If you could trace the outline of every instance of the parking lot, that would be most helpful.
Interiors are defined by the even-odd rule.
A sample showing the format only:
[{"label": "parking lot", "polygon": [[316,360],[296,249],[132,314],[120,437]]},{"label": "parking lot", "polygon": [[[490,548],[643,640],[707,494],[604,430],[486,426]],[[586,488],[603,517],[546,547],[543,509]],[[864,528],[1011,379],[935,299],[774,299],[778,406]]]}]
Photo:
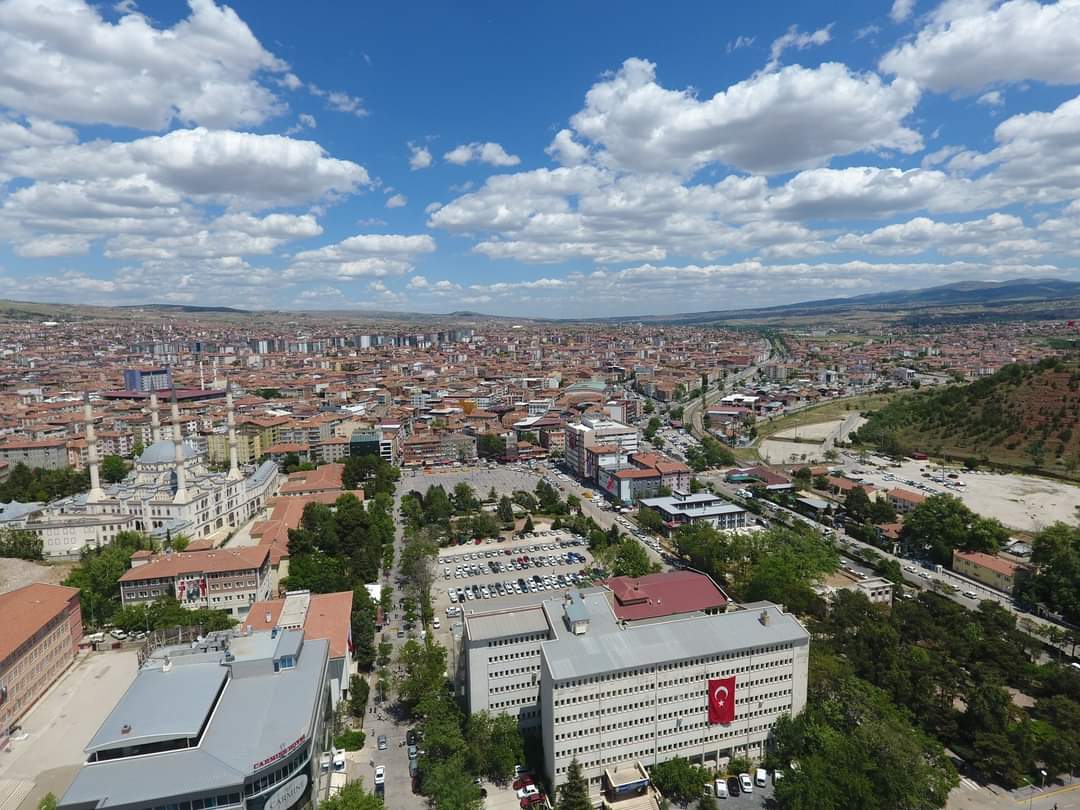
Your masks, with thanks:
[{"label": "parking lot", "polygon": [[586,573],[593,566],[584,539],[567,532],[542,529],[525,537],[479,545],[451,547],[442,550],[436,562],[436,581],[433,587],[434,610],[437,617],[444,617],[440,622],[460,616],[461,611],[476,611],[535,604],[551,596],[550,592],[587,583]]}]

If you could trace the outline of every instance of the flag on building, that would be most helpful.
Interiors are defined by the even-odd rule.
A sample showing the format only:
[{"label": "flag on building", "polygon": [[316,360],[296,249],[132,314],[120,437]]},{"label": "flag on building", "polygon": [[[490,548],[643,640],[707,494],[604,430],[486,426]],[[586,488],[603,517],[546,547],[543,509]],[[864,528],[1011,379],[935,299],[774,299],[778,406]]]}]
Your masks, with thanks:
[{"label": "flag on building", "polygon": [[735,715],[735,675],[725,678],[708,680],[708,721],[710,725],[717,724],[728,724],[734,721]]}]

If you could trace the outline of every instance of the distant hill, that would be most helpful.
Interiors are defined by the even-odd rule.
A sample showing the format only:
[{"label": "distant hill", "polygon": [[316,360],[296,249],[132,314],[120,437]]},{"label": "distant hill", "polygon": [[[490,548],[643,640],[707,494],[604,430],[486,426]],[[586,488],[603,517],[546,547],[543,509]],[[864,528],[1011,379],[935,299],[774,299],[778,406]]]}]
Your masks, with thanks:
[{"label": "distant hill", "polygon": [[1010,364],[995,374],[968,384],[917,392],[893,400],[881,410],[868,414],[868,421],[852,438],[852,442],[877,446],[885,452],[899,455],[918,450],[937,456],[948,455],[959,460],[969,458],[1076,479],[1080,477],[1080,363],[1063,363],[1050,357],[1033,366]]},{"label": "distant hill", "polygon": [[116,307],[117,309],[193,313],[217,313],[250,314],[251,311],[227,306],[203,306],[180,304],[145,304],[143,305],[126,305]]},{"label": "distant hill", "polygon": [[[1000,308],[1005,305],[1030,304],[1037,302],[1057,302],[1069,299],[1080,299],[1080,282],[1049,278],[1045,279],[1021,279],[998,282],[960,282],[928,288],[874,293],[845,298],[830,298],[764,308],[704,311],[663,316],[626,316],[595,320],[624,321],[648,321],[693,324],[697,323],[750,321],[757,322],[795,318],[808,318],[862,312],[934,309],[958,307]],[[1062,314],[1039,317],[1066,317]]]}]

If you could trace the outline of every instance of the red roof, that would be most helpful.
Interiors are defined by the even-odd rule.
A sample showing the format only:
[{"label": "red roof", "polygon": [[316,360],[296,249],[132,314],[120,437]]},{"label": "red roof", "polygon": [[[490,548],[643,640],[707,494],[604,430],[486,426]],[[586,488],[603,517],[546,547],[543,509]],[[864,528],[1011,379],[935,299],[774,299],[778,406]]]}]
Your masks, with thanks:
[{"label": "red roof", "polygon": [[42,583],[33,583],[0,596],[0,614],[3,618],[0,628],[0,663],[4,662],[23,645],[35,637],[43,628],[60,614],[77,607],[79,590],[71,587]]},{"label": "red roof", "polygon": [[[353,591],[311,595],[304,625],[305,639],[328,639],[330,643],[329,658],[344,658],[349,650]],[[257,631],[272,629],[278,620],[286,599],[276,599],[252,603],[244,623]]]},{"label": "red roof", "polygon": [[[270,550],[264,546],[249,546],[232,549],[221,549],[154,555],[146,562],[128,570],[120,578],[120,582],[128,582],[159,578],[172,578],[187,574],[199,574],[258,569],[266,560]],[[137,557],[133,554],[133,559],[143,559],[142,555]]]},{"label": "red roof", "polygon": [[729,600],[709,576],[693,571],[674,571],[648,575],[639,578],[617,577],[609,579],[605,583],[614,596],[613,611],[618,619],[629,621],[715,609],[724,610]]}]

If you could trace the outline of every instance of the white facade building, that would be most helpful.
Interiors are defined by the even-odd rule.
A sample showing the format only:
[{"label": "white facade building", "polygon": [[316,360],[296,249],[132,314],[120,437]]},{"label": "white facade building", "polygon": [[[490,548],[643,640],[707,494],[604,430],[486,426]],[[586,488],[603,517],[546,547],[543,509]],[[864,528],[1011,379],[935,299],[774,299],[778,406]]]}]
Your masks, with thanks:
[{"label": "white facade building", "polygon": [[277,465],[268,461],[244,474],[238,467],[231,392],[227,395],[230,467],[227,472],[213,472],[206,466],[204,454],[183,440],[176,400],[172,404],[172,431],[160,428],[156,394],[151,396],[152,442],[138,458],[133,469],[123,481],[102,487],[100,480],[97,444],[88,400],[84,412],[91,482],[91,490],[50,503],[27,520],[24,528],[35,531],[42,538],[45,557],[75,557],[85,547],[109,544],[119,531],[142,531],[159,538],[182,534],[192,539],[210,535],[219,530],[240,526],[259,512],[277,488],[280,476]]},{"label": "white facade building", "polygon": [[587,448],[602,446],[618,448],[618,456],[628,456],[638,450],[639,436],[637,428],[604,417],[592,416],[584,416],[579,423],[568,424],[565,429],[566,435],[565,459],[577,478],[591,480],[595,478],[596,471],[590,468],[587,462]]}]

